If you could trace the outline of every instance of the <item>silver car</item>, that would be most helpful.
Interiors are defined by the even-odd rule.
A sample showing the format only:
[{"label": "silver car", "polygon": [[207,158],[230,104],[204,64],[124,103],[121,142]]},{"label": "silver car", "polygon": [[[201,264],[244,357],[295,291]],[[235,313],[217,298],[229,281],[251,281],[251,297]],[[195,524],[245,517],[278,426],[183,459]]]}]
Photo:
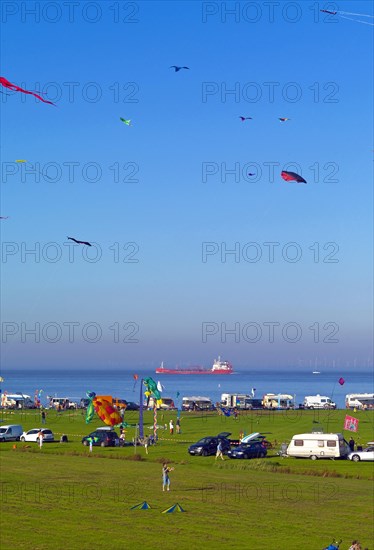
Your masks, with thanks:
[{"label": "silver car", "polygon": [[347,457],[350,460],[355,461],[353,462],[368,461],[374,461],[374,442],[370,442],[368,447],[360,451],[355,451],[350,453]]}]

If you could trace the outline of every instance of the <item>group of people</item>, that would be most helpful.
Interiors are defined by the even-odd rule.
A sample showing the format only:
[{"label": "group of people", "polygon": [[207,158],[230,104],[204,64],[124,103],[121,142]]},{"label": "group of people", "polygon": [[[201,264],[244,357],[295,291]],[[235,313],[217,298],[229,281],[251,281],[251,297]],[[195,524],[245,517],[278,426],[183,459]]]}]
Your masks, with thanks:
[{"label": "group of people", "polygon": [[[179,434],[181,433],[180,418],[178,417],[175,425],[176,433]],[[170,435],[173,435],[174,433],[174,421],[171,419],[169,422],[169,429]],[[166,429],[166,424],[165,427]]]}]

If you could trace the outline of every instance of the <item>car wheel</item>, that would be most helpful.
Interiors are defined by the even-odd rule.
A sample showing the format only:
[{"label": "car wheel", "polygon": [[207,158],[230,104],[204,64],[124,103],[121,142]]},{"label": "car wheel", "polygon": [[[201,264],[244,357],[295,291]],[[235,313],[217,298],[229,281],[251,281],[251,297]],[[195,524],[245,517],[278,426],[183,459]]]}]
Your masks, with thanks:
[{"label": "car wheel", "polygon": [[248,454],[244,454],[243,457],[245,459],[249,459],[250,458]]},{"label": "car wheel", "polygon": [[359,455],[356,455],[356,454],[352,456],[352,461],[357,462],[359,462],[361,460]]},{"label": "car wheel", "polygon": [[329,405],[327,404],[325,404],[324,407],[324,409],[329,409]]},{"label": "car wheel", "polygon": [[88,442],[86,439],[84,442],[83,440],[83,445],[86,446],[88,446]]},{"label": "car wheel", "polygon": [[100,443],[102,444],[99,446],[104,447],[106,446],[106,444],[104,441]]},{"label": "car wheel", "polygon": [[20,441],[25,442],[25,437],[20,437]]},{"label": "car wheel", "polygon": [[208,454],[207,450],[203,450],[202,452],[202,456],[208,456]]},{"label": "car wheel", "polygon": [[264,458],[265,456],[265,455],[262,451],[259,455],[259,458]]},{"label": "car wheel", "polygon": [[310,456],[311,460],[315,460],[313,461],[317,460],[318,457],[316,455],[312,455]]},{"label": "car wheel", "polygon": [[314,406],[310,406],[309,408],[310,410],[314,410]]}]

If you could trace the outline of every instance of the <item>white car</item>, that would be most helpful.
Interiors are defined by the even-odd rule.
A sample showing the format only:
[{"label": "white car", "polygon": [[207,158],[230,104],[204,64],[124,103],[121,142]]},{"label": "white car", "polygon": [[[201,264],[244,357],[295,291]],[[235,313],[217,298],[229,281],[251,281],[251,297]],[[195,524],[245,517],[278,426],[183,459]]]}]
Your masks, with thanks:
[{"label": "white car", "polygon": [[54,435],[52,431],[48,429],[43,429],[37,428],[39,429],[32,429],[27,432],[22,432],[24,433],[20,436],[20,440],[24,442],[37,442],[39,441],[38,434],[40,431],[44,434],[43,442],[53,442],[54,440]]},{"label": "white car", "polygon": [[369,446],[361,451],[355,451],[350,453],[347,458],[355,462],[364,461],[374,461],[374,443],[370,442]]}]

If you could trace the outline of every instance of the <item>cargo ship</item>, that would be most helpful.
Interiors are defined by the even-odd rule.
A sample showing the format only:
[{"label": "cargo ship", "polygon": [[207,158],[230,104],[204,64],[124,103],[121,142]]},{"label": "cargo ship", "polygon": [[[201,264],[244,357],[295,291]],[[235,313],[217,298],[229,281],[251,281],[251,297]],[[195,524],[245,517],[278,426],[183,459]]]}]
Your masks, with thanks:
[{"label": "cargo ship", "polygon": [[217,360],[216,358],[211,369],[207,369],[203,367],[196,366],[185,368],[175,367],[177,368],[165,368],[163,362],[162,362],[160,367],[155,370],[156,374],[165,374],[198,375],[202,374],[215,375],[229,374],[233,373],[233,368],[231,364],[227,361],[222,361],[219,356]]}]

